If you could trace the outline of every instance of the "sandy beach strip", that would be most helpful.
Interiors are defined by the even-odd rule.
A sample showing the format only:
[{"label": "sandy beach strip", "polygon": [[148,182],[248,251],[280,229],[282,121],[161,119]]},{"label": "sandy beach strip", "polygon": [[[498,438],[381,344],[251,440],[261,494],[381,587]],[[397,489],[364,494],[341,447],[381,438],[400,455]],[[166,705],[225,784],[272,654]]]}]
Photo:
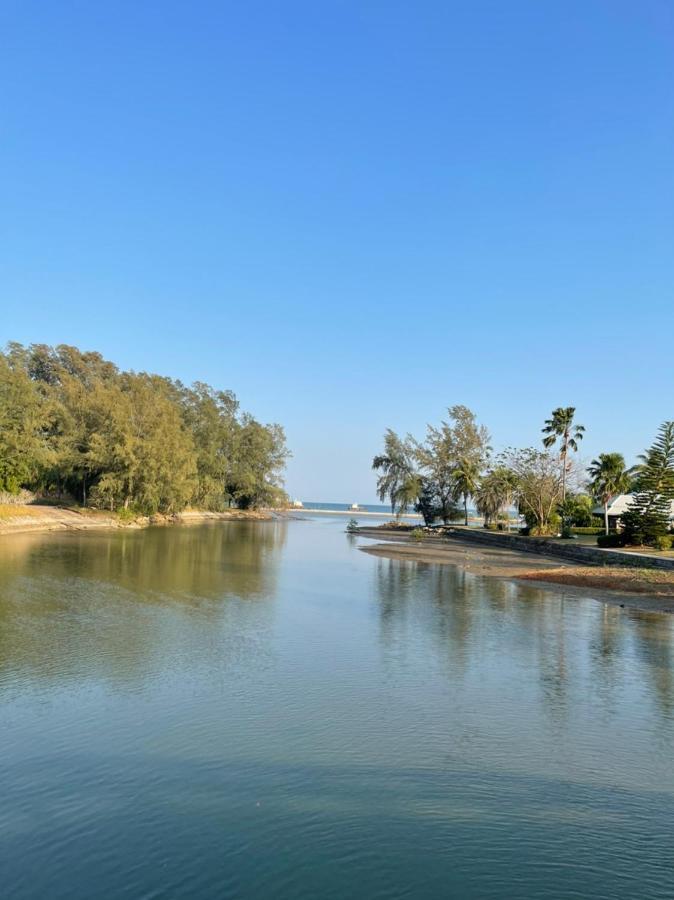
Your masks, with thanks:
[{"label": "sandy beach strip", "polygon": [[140,516],[130,519],[121,518],[114,513],[98,510],[34,504],[30,505],[0,505],[0,535],[6,535],[35,532],[68,531],[81,531],[111,529],[130,529],[147,527],[151,525],[196,524],[208,522],[239,520],[270,520],[274,517],[269,510],[238,510],[234,509],[223,512],[188,510],[172,515]]}]

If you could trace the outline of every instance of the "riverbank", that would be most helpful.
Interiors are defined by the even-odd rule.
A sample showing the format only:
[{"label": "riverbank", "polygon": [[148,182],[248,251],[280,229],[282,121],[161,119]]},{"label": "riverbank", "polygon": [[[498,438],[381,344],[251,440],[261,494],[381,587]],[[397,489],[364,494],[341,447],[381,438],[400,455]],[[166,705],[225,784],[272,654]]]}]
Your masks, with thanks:
[{"label": "riverbank", "polygon": [[214,512],[195,510],[188,510],[172,515],[139,516],[130,518],[114,513],[86,508],[43,505],[36,504],[26,505],[8,505],[0,505],[0,535],[34,532],[44,532],[68,530],[76,531],[110,529],[134,529],[157,525],[188,524],[212,521],[245,520],[271,520],[274,516],[273,512],[268,510],[230,510],[223,512]]},{"label": "riverbank", "polygon": [[620,566],[586,566],[541,555],[533,558],[531,554],[495,547],[478,546],[456,539],[446,543],[402,542],[399,538],[395,541],[359,547],[362,551],[372,555],[393,559],[456,566],[475,575],[524,581],[533,583],[558,585],[606,603],[650,611],[674,613],[674,572],[662,570]]}]

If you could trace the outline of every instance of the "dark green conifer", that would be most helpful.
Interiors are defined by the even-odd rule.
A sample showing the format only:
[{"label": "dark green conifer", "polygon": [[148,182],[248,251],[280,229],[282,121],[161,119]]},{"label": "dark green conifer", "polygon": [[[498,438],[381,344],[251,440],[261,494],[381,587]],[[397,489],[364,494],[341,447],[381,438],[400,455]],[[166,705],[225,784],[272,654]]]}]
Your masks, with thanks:
[{"label": "dark green conifer", "polygon": [[622,516],[623,532],[627,543],[637,544],[654,545],[659,537],[667,534],[670,525],[671,505],[674,498],[674,421],[666,421],[660,428],[655,442],[646,454],[642,457],[643,461],[638,477],[632,507]]}]

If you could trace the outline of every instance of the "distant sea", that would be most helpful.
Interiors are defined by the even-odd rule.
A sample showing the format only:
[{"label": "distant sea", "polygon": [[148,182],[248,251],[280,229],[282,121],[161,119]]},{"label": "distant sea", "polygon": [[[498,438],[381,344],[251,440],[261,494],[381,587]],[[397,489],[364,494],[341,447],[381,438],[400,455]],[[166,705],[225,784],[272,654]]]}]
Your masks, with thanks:
[{"label": "distant sea", "polygon": [[[323,510],[350,511],[351,503],[333,503],[317,501],[302,501],[304,510]],[[358,511],[365,512],[377,513],[390,516],[392,514],[390,505],[384,504],[359,504]],[[469,507],[468,512],[470,516],[474,517],[478,514],[473,508]],[[411,507],[407,509],[407,514],[411,514],[415,511]]]},{"label": "distant sea", "polygon": [[[312,510],[323,510],[350,511],[351,503],[334,503],[315,501],[303,501],[303,509]],[[380,513],[387,515],[391,515],[391,509],[390,505],[376,504],[358,504],[359,511],[367,512]]]}]

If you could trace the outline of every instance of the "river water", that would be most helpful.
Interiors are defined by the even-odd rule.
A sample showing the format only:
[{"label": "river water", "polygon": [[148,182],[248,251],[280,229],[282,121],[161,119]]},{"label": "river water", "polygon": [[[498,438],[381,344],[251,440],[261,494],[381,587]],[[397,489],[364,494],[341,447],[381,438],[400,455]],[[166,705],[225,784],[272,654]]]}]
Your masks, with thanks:
[{"label": "river water", "polygon": [[571,594],[467,574],[455,568],[386,560],[361,553],[340,517],[311,521],[213,524],[119,532],[13,536],[0,540],[0,893],[10,898],[403,898],[672,898],[674,894],[674,617],[628,610]]}]

